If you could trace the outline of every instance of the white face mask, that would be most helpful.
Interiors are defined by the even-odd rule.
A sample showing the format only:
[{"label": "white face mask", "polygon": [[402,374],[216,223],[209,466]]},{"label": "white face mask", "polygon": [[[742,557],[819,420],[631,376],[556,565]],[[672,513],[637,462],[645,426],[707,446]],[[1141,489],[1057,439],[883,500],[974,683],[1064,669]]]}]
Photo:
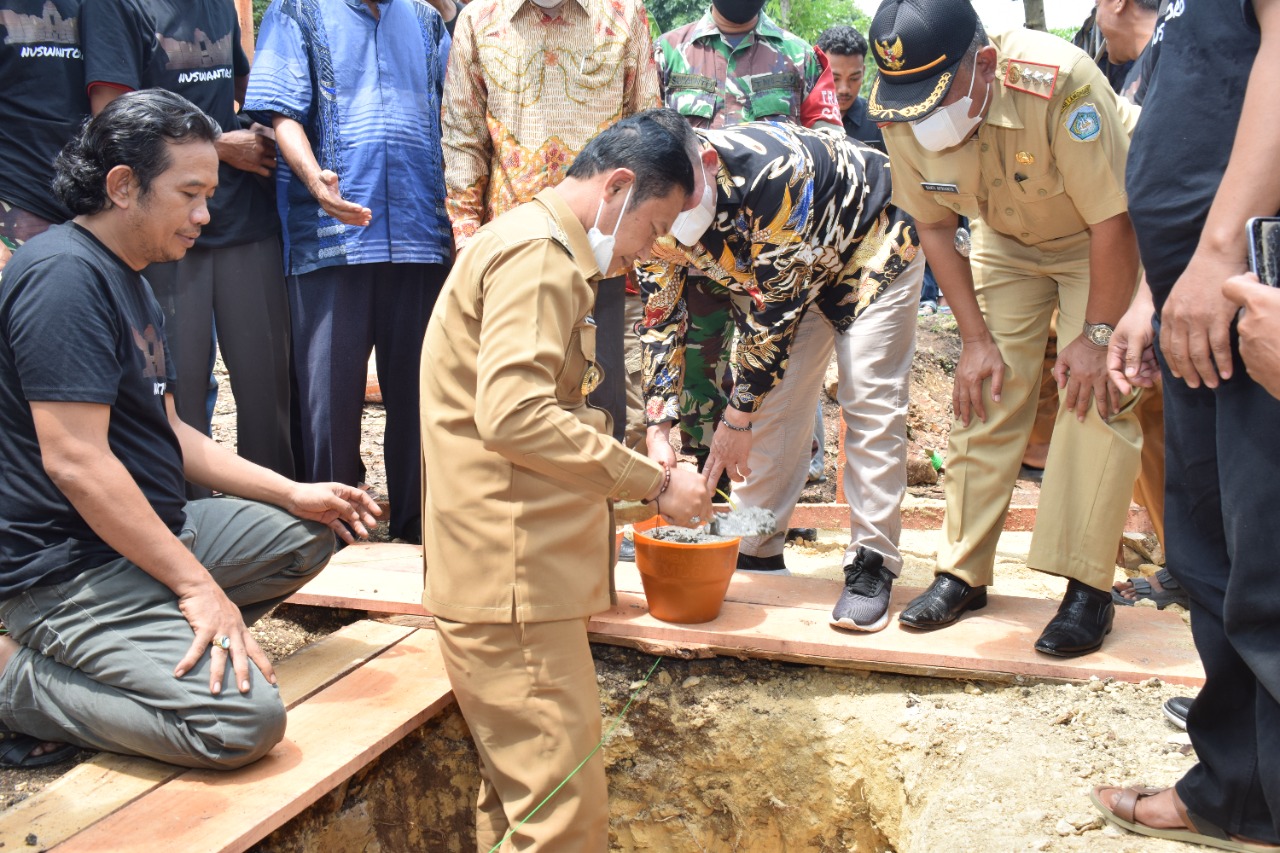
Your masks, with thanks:
[{"label": "white face mask", "polygon": [[670,233],[681,245],[692,246],[697,244],[713,222],[716,208],[716,198],[713,180],[707,180],[704,168],[704,189],[698,205],[691,209],[680,213],[672,224]]},{"label": "white face mask", "polygon": [[974,67],[968,94],[952,103],[939,108],[924,118],[910,123],[913,134],[921,146],[931,151],[943,151],[961,144],[970,136],[983,119],[982,112],[985,108],[990,94],[990,87],[988,87],[983,104],[976,117],[970,117],[969,113],[973,102],[971,96],[977,75],[976,70],[977,57],[975,53]]},{"label": "white face mask", "polygon": [[595,222],[587,234],[587,238],[602,275],[608,276],[614,261],[614,251],[616,236],[627,207],[634,185],[634,181],[629,188],[612,234],[607,236],[598,229],[598,225],[603,208],[604,200],[600,201]]}]

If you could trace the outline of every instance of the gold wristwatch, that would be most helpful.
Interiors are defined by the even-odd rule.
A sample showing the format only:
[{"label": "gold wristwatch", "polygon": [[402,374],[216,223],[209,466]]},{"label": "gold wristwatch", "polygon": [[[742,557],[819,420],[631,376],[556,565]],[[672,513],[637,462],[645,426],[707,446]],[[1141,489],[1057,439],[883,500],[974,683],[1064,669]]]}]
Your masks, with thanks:
[{"label": "gold wristwatch", "polygon": [[1083,335],[1088,341],[1096,346],[1104,348],[1108,346],[1114,330],[1114,326],[1103,324],[1094,324],[1086,322],[1083,328]]}]

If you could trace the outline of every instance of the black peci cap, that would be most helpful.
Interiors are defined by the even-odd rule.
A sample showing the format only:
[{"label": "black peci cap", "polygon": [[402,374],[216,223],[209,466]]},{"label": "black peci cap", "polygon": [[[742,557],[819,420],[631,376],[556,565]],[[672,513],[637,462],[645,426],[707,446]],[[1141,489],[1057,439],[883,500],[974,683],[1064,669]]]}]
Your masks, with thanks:
[{"label": "black peci cap", "polygon": [[868,36],[879,74],[872,88],[868,103],[870,115],[878,121],[900,122],[920,119],[932,111],[946,95],[955,76],[955,70],[970,46],[978,26],[978,18],[969,0],[883,0],[873,19]]}]

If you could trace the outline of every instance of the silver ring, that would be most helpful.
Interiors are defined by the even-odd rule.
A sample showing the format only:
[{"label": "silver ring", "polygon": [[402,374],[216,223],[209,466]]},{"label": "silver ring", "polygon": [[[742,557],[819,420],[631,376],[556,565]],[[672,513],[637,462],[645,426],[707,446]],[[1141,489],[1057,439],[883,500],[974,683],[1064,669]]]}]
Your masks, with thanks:
[{"label": "silver ring", "polygon": [[224,635],[215,639],[214,644],[218,647],[224,650],[228,650],[231,644],[231,640],[229,636]]},{"label": "silver ring", "polygon": [[690,517],[690,524],[700,524],[701,520],[700,516],[695,515]]}]

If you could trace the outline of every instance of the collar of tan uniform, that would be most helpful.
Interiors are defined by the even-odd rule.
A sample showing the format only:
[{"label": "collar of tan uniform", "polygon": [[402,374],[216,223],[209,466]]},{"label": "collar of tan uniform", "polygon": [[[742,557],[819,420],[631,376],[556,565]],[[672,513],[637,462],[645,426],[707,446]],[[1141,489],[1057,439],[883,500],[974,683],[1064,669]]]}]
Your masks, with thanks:
[{"label": "collar of tan uniform", "polygon": [[568,249],[583,276],[590,281],[597,281],[603,277],[605,271],[600,270],[597,264],[585,229],[568,205],[552,187],[541,190],[533,200],[546,208],[559,230],[552,236]]}]

